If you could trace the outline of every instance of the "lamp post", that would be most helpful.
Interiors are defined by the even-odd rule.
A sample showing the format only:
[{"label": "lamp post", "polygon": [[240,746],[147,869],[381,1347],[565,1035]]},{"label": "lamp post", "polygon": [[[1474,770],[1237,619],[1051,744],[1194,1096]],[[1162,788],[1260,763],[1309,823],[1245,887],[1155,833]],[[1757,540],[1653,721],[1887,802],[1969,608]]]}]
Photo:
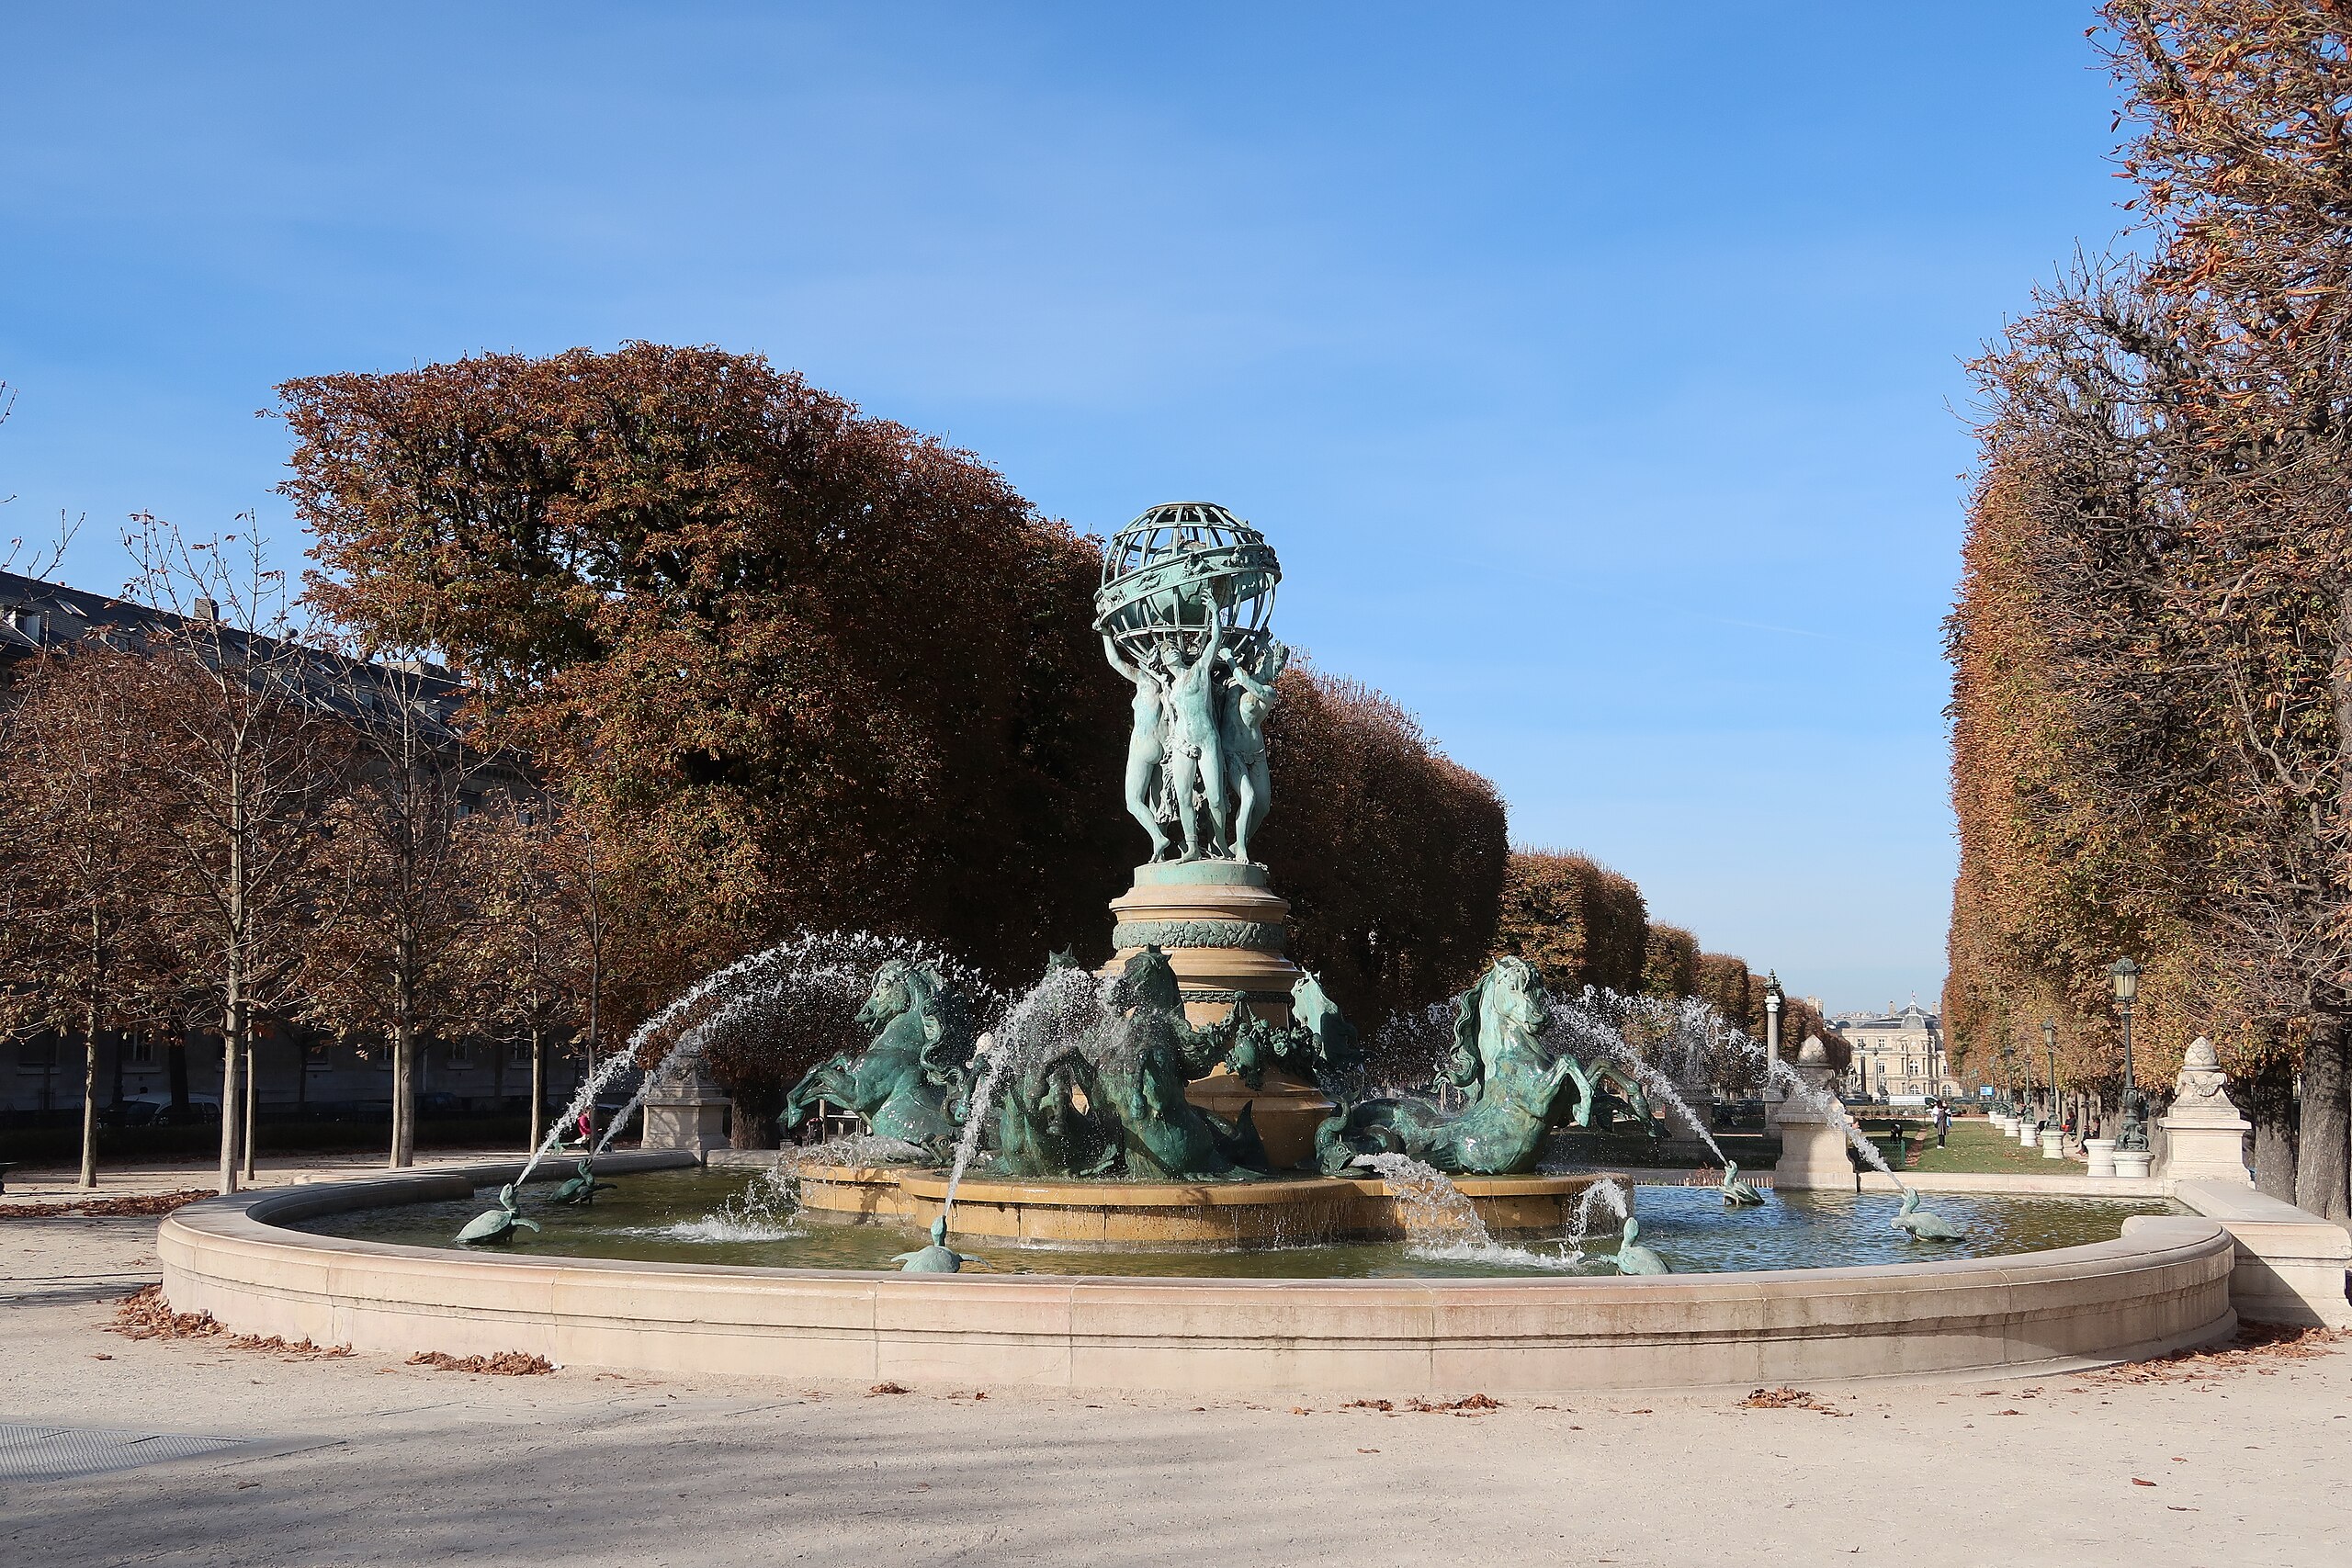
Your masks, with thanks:
[{"label": "lamp post", "polygon": [[2042,1026],[2049,1070],[2048,1089],[2048,1118],[2044,1124],[2044,1132],[2060,1125],[2055,1055],[2056,1025],[2053,1020],[2045,1019]]},{"label": "lamp post", "polygon": [[2131,1032],[2137,981],[2142,971],[2129,956],[2120,957],[2109,969],[2120,1018],[2123,1061],[2123,1078],[2120,1100],[2121,1123],[2117,1145],[2120,1150],[2135,1151],[2147,1148],[2147,1134],[2137,1105]]}]

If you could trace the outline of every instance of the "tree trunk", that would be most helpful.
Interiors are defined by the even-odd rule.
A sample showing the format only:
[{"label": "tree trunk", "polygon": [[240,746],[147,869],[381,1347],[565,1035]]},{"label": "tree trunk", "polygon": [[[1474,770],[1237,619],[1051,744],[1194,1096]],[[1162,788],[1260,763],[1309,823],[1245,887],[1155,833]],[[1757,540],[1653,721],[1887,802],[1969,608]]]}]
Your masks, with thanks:
[{"label": "tree trunk", "polygon": [[542,1122],[545,1105],[545,1043],[542,1028],[535,1021],[530,1032],[530,1105],[528,1110],[526,1152],[536,1152],[543,1137]]},{"label": "tree trunk", "polygon": [[189,1095],[185,1028],[176,1028],[165,1045],[168,1092],[175,1123],[184,1122],[189,1104]]},{"label": "tree trunk", "polygon": [[86,1016],[92,1021],[85,1032],[85,1050],[81,1159],[78,1186],[85,1190],[96,1188],[96,1090],[98,1072],[98,1053],[97,1035],[95,1024],[96,1010],[93,1006]]},{"label": "tree trunk", "polygon": [[769,1149],[780,1147],[781,1138],[777,1119],[783,1108],[785,1094],[781,1083],[769,1082],[730,1089],[729,1144],[735,1148]]},{"label": "tree trunk", "polygon": [[405,1168],[413,1165],[415,1098],[414,1086],[414,1041],[405,1021],[396,1023],[394,1043],[393,1133],[390,1161],[392,1168]]},{"label": "tree trunk", "polygon": [[245,1093],[243,1110],[242,1144],[243,1178],[248,1185],[254,1181],[255,1170],[255,1127],[257,1122],[258,1097],[257,1048],[249,1033],[244,1049]]},{"label": "tree trunk", "polygon": [[2346,1020],[2343,1012],[2331,1009],[2314,1012],[2312,1033],[2305,1049],[2294,1202],[2307,1212],[2326,1219],[2342,1219],[2352,1213],[2352,1191],[2347,1191],[2347,1167],[2352,1158],[2352,1123],[2347,1123]]},{"label": "tree trunk", "polygon": [[2293,1140],[2293,1066],[2283,1052],[2275,1052],[2256,1074],[2242,1082],[2243,1111],[2253,1126],[2254,1156],[2253,1168],[2258,1191],[2291,1203],[2296,1196],[2296,1155]]}]

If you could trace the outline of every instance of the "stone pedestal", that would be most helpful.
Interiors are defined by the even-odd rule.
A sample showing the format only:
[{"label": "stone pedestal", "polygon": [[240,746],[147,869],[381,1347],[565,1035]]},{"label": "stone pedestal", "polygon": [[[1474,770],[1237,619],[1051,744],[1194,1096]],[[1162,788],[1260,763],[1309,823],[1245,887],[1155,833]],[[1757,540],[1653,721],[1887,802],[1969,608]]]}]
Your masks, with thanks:
[{"label": "stone pedestal", "polygon": [[2145,1179],[2151,1174],[2152,1152],[2145,1150],[2129,1151],[2119,1149],[2115,1155],[2115,1175],[2120,1178],[2132,1179]]},{"label": "stone pedestal", "polygon": [[2030,1148],[2037,1143],[2039,1123],[2034,1118],[2019,1118],[2016,1133],[2017,1140],[2020,1146]]},{"label": "stone pedestal", "polygon": [[1808,1092],[1792,1095],[1780,1105],[1777,1125],[1783,1149],[1772,1173],[1775,1190],[1857,1190],[1860,1183],[1850,1158],[1840,1110],[1828,1087],[1834,1075],[1825,1047],[1817,1038],[1807,1038],[1797,1055],[1793,1069]]},{"label": "stone pedestal", "polygon": [[2052,1128],[2041,1132],[2038,1136],[2041,1154],[2044,1158],[2055,1159],[2063,1157],[2063,1129]]},{"label": "stone pedestal", "polygon": [[680,1149],[701,1153],[729,1145],[725,1123],[729,1100],[704,1075],[698,1060],[671,1070],[645,1100],[641,1148],[648,1149]]},{"label": "stone pedestal", "polygon": [[[1227,1015],[1233,992],[1244,992],[1254,1014],[1278,1025],[1290,1020],[1291,990],[1303,973],[1284,956],[1286,901],[1272,893],[1264,865],[1204,860],[1159,863],[1136,867],[1133,887],[1110,906],[1117,922],[1113,934],[1114,959],[1100,972],[1114,976],[1137,951],[1156,945],[1168,954],[1179,984],[1188,1021],[1198,1025],[1221,1021]],[[1276,1170],[1305,1164],[1312,1154],[1316,1127],[1337,1108],[1314,1086],[1272,1071],[1255,1090],[1221,1066],[1187,1089],[1190,1102],[1231,1122],[1247,1107]]]},{"label": "stone pedestal", "polygon": [[2161,1122],[2167,1135],[2166,1176],[2176,1181],[2195,1180],[2253,1187],[2253,1177],[2244,1162],[2244,1139],[2251,1128],[2225,1092],[2225,1080],[2211,1041],[2200,1036],[2188,1046],[2177,1084],[2174,1102]]},{"label": "stone pedestal", "polygon": [[2086,1141],[2085,1147],[2087,1165],[2086,1173],[2090,1177],[2111,1177],[2117,1174],[2115,1156],[2115,1140],[2107,1138],[2090,1138]]}]

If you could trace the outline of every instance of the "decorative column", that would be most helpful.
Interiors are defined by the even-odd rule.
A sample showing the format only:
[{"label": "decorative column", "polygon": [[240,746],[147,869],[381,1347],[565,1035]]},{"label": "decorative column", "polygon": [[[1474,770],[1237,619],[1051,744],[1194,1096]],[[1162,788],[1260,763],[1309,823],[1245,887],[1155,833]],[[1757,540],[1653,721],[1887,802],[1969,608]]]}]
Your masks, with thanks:
[{"label": "decorative column", "polygon": [[1767,1131],[1777,1122],[1779,1104],[1787,1097],[1780,1082],[1781,1032],[1784,995],[1775,972],[1768,972],[1768,983],[1765,990],[1767,1066],[1762,1096],[1764,1101]]}]

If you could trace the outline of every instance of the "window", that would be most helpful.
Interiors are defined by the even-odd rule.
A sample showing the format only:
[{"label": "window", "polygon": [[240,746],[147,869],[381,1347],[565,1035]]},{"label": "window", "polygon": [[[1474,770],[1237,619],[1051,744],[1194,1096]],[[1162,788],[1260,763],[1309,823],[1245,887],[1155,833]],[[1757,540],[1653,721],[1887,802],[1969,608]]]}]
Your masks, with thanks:
[{"label": "window", "polygon": [[451,1068],[460,1069],[469,1068],[472,1066],[472,1049],[470,1042],[453,1042],[447,1046],[447,1062]]},{"label": "window", "polygon": [[123,1059],[126,1066],[135,1069],[152,1068],[155,1062],[155,1046],[152,1036],[141,1033],[131,1036],[123,1043]]},{"label": "window", "polygon": [[518,1038],[511,1043],[509,1049],[509,1062],[512,1066],[528,1066],[530,1062],[530,1045],[527,1038]]},{"label": "window", "polygon": [[22,1040],[19,1045],[19,1069],[28,1072],[47,1072],[55,1069],[59,1064],[59,1038],[54,1032],[45,1032]]}]

